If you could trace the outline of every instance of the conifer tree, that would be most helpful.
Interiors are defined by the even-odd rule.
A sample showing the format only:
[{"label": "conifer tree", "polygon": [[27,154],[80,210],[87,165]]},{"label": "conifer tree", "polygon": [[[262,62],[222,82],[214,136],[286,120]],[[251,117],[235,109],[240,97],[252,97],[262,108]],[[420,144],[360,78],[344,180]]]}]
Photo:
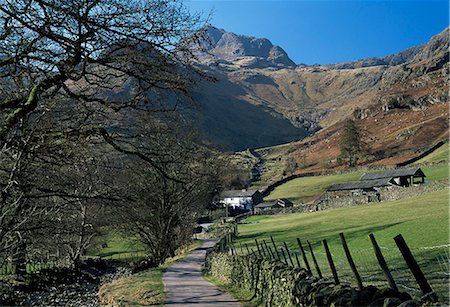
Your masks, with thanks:
[{"label": "conifer tree", "polygon": [[362,150],[362,145],[359,128],[353,120],[348,120],[345,124],[342,136],[340,142],[340,155],[339,157],[341,161],[347,161],[350,166],[355,166],[360,157]]}]

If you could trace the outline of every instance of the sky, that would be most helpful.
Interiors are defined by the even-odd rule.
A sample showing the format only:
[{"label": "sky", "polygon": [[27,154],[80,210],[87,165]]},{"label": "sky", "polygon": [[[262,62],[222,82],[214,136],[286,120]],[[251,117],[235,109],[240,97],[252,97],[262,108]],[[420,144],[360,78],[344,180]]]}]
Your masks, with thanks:
[{"label": "sky", "polygon": [[397,0],[386,1],[376,0],[293,0],[289,1],[259,0],[238,1],[234,0],[187,0],[185,3],[192,12],[203,13],[206,17],[212,10],[211,24],[230,32],[268,39],[274,44],[283,48],[294,62],[308,64],[325,64],[343,62],[371,57],[382,57],[428,41],[433,36],[445,29],[449,24],[449,0],[432,1],[420,0],[403,1]]}]

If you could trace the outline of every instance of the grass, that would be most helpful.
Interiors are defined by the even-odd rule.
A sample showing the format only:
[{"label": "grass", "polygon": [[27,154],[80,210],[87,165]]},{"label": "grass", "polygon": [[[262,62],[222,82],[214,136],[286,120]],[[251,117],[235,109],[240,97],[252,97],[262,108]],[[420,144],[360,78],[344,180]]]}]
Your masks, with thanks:
[{"label": "grass", "polygon": [[[132,258],[145,257],[145,249],[138,239],[134,237],[115,230],[105,229],[104,234],[96,238],[92,248],[87,251],[87,255],[90,257],[99,257],[105,259],[126,260]],[[103,244],[106,244],[106,246],[102,247]]]},{"label": "grass", "polygon": [[123,278],[118,279],[102,286],[99,291],[99,295],[101,303],[107,305],[156,305],[163,306],[165,297],[163,281],[162,280],[164,273],[169,266],[175,262],[183,258],[202,244],[200,241],[195,241],[189,246],[181,251],[174,257],[169,259],[161,266]]},{"label": "grass", "polygon": [[157,269],[153,269],[130,276],[125,278],[121,278],[113,281],[112,282],[102,286],[99,291],[99,297],[102,304],[107,305],[162,305],[164,302],[164,287],[162,280],[164,271],[158,267]]},{"label": "grass", "polygon": [[288,198],[295,204],[302,202],[307,202],[312,200],[324,192],[331,184],[358,180],[364,172],[352,172],[354,173],[349,173],[334,175],[312,176],[293,179],[278,187],[263,200],[268,201],[280,198]]},{"label": "grass", "polygon": [[449,178],[449,164],[447,163],[441,163],[436,165],[428,166],[422,166],[421,169],[422,169],[426,176],[426,180],[431,181],[443,180],[444,179]]},{"label": "grass", "polygon": [[419,160],[414,164],[417,164],[433,162],[438,162],[446,160],[449,161],[450,151],[449,143],[446,143],[430,154]]},{"label": "grass", "polygon": [[[411,276],[406,268],[393,239],[397,234],[402,234],[413,252],[433,287],[447,301],[448,277],[444,273],[449,269],[445,265],[445,259],[448,259],[448,248],[422,249],[426,247],[445,245],[449,243],[449,231],[448,227],[449,213],[448,209],[449,197],[449,189],[444,189],[417,197],[384,203],[363,205],[357,207],[333,209],[311,213],[298,213],[275,216],[251,217],[239,226],[239,237],[238,242],[247,244],[255,249],[255,239],[269,241],[271,235],[281,248],[282,242],[286,242],[290,250],[299,251],[295,240],[299,236],[304,242],[309,239],[323,271],[331,277],[321,244],[321,239],[327,239],[341,277],[349,281],[353,280],[337,233],[344,232],[357,266],[361,269],[363,277],[372,283],[383,282],[383,277],[378,274],[379,270],[368,235],[373,232],[382,249],[388,263],[394,271],[394,277],[410,286]],[[444,257],[442,264],[436,257]]]},{"label": "grass", "polygon": [[256,299],[251,299],[253,295],[251,291],[239,287],[233,284],[225,282],[209,274],[204,274],[203,276],[205,279],[219,288],[223,291],[228,293],[235,299],[240,302],[241,306],[248,307],[260,306],[263,304]]}]

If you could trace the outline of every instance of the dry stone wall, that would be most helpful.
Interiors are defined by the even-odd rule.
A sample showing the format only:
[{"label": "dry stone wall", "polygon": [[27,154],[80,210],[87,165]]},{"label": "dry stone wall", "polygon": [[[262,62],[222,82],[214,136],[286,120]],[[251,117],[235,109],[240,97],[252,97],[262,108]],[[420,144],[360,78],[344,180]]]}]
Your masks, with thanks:
[{"label": "dry stone wall", "polygon": [[230,283],[253,292],[255,297],[266,306],[381,306],[385,307],[390,306],[412,307],[417,306],[439,306],[438,303],[427,302],[426,297],[421,301],[413,300],[409,294],[389,289],[382,289],[372,286],[368,286],[361,290],[354,288],[349,285],[336,285],[328,279],[318,279],[302,268],[293,268],[279,261],[264,259],[255,255],[241,256],[220,252],[216,249],[210,249],[207,254],[205,264],[205,270],[217,278],[225,282]]},{"label": "dry stone wall", "polygon": [[[389,201],[398,200],[406,198],[416,197],[427,193],[442,190],[449,185],[448,180],[438,181],[427,184],[410,187],[396,187],[389,190],[381,190],[381,201]],[[336,195],[330,194],[326,194],[316,201],[316,202],[312,207],[317,208],[317,210],[324,210],[330,208],[350,207],[362,204],[372,203],[378,203],[375,193],[372,194],[355,196],[342,196],[336,197]]]}]

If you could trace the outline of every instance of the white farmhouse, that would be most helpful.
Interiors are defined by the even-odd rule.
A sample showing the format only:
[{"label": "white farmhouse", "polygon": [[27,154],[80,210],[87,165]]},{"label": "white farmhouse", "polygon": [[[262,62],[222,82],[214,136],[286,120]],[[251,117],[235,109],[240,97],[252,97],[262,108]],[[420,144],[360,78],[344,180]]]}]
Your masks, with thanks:
[{"label": "white farmhouse", "polygon": [[234,209],[239,209],[250,210],[254,208],[258,204],[262,202],[262,196],[260,192],[256,190],[247,190],[233,190],[225,191],[220,194],[221,203],[225,204],[228,207]]}]

